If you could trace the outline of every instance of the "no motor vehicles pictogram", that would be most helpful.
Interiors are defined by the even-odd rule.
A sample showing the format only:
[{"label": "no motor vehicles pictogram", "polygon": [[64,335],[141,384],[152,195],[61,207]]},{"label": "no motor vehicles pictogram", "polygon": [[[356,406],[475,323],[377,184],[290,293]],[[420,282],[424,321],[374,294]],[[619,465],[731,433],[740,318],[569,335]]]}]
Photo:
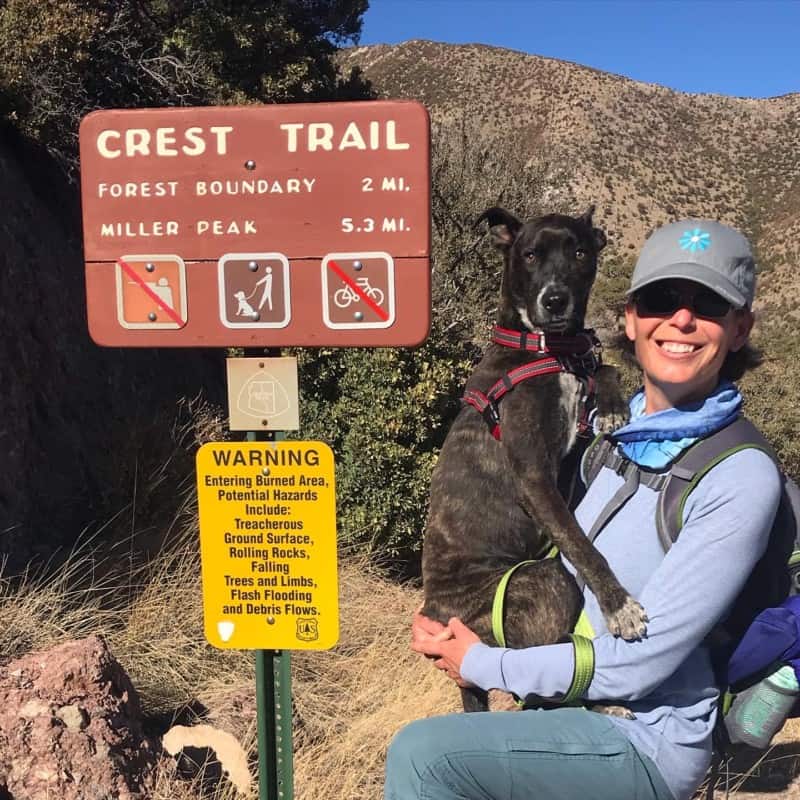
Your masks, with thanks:
[{"label": "no motor vehicles pictogram", "polygon": [[180,257],[172,255],[141,255],[119,257],[116,266],[116,293],[118,322],[124,329],[179,329],[185,326],[188,316],[185,265]]}]

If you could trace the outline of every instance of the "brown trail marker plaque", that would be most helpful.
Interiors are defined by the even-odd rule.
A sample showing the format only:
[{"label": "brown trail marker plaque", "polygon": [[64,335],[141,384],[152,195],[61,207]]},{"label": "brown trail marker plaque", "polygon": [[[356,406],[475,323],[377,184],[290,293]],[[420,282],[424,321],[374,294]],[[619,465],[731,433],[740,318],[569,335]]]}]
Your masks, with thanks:
[{"label": "brown trail marker plaque", "polygon": [[[423,105],[405,100],[349,103],[99,111],[85,116],[80,129],[82,199],[89,331],[100,345],[134,347],[253,346],[414,346],[426,339],[430,323],[430,282],[429,119]],[[146,272],[146,264],[154,264],[158,274]]]}]

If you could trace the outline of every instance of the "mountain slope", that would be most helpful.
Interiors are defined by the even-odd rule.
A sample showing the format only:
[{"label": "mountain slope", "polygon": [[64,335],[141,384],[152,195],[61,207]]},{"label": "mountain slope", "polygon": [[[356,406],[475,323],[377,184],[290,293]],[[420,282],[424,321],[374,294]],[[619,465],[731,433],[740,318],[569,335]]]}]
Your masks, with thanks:
[{"label": "mountain slope", "polygon": [[524,164],[544,159],[560,164],[570,178],[562,191],[576,200],[578,209],[593,201],[598,206],[597,219],[607,229],[615,256],[632,258],[649,231],[660,223],[686,216],[709,216],[735,225],[752,237],[764,275],[761,299],[776,302],[792,287],[798,288],[793,266],[800,255],[800,162],[795,155],[800,122],[800,94],[767,99],[687,94],[570,63],[482,45],[452,45],[416,40],[393,46],[355,47],[341,54],[342,67],[359,66],[382,96],[418,99],[427,105],[434,121],[443,125],[467,119],[488,139],[510,136]]}]

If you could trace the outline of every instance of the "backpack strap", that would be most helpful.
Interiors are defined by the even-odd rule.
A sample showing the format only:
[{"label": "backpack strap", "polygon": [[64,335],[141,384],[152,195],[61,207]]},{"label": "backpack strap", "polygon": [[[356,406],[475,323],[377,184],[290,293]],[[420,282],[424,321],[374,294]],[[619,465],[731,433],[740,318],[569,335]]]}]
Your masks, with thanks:
[{"label": "backpack strap", "polygon": [[611,439],[608,435],[601,432],[596,435],[586,448],[581,460],[579,471],[582,482],[588,488],[597,476],[608,458],[615,448]]},{"label": "backpack strap", "polygon": [[670,467],[664,487],[659,497],[656,519],[658,535],[665,554],[677,539],[683,524],[684,507],[690,494],[708,471],[725,459],[742,449],[755,448],[764,451],[777,463],[777,458],[772,448],[754,425],[743,416],[739,416],[735,421],[688,447]]},{"label": "backpack strap", "polygon": [[[580,475],[587,489],[605,466],[624,478],[623,483],[599,513],[587,536],[592,543],[608,523],[636,492],[641,484],[660,492],[668,478],[668,473],[649,470],[641,467],[629,459],[621,452],[612,436],[602,433],[597,435],[587,448],[581,461]],[[575,578],[582,593],[586,583],[578,573]]]},{"label": "backpack strap", "polygon": [[581,478],[584,484],[588,488],[600,472],[603,467],[607,467],[623,477],[627,479],[632,471],[636,471],[638,475],[638,483],[660,492],[667,478],[667,473],[640,467],[622,453],[612,435],[599,433],[588,446],[582,458],[580,468]]},{"label": "backpack strap", "polygon": [[[607,437],[602,445],[599,442],[591,458],[591,462],[588,466],[586,474],[594,473],[590,480],[596,477],[602,467],[609,467],[625,480],[598,514],[587,536],[592,543],[608,523],[636,492],[641,484],[656,491],[661,491],[667,478],[667,473],[653,471],[642,468],[621,453],[611,438]],[[576,581],[582,593],[586,582],[580,574],[576,574]]]},{"label": "backpack strap", "polygon": [[777,513],[784,513],[790,527],[789,535],[793,536],[794,546],[788,562],[788,569],[790,577],[790,595],[800,595],[800,533],[798,529],[800,521],[800,487],[789,477],[785,475],[784,484],[784,508]]}]

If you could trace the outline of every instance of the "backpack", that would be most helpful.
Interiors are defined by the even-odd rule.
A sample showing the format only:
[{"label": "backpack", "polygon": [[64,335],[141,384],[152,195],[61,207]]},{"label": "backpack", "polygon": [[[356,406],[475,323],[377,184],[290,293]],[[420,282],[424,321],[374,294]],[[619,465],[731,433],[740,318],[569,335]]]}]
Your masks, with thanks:
[{"label": "backpack", "polygon": [[[593,541],[608,522],[642,484],[659,492],[656,520],[659,539],[665,554],[679,537],[683,521],[683,511],[688,497],[709,470],[729,456],[745,448],[755,448],[764,451],[778,465],[776,454],[762,435],[749,420],[741,416],[732,423],[691,445],[663,470],[654,470],[639,466],[620,453],[612,435],[600,434],[588,445],[581,461],[581,477],[587,489],[603,467],[609,467],[625,478],[625,482],[600,513],[588,536]],[[707,640],[719,686],[729,689],[728,664],[731,656],[757,616],[766,610],[780,606],[789,596],[800,595],[800,487],[781,470],[783,491],[764,555],[756,565],[726,618],[716,625]]]}]

